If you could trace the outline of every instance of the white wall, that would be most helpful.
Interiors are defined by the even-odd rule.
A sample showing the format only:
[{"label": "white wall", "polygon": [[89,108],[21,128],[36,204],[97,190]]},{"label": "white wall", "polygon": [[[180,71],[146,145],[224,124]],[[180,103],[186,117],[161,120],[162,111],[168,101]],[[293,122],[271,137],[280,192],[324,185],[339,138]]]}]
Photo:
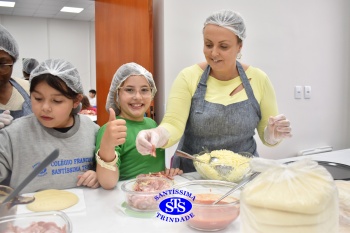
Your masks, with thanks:
[{"label": "white wall", "polygon": [[[280,112],[285,114],[292,123],[293,133],[293,138],[284,141],[277,147],[269,148],[261,144],[260,139],[257,138],[259,154],[263,157],[277,157],[281,158],[295,156],[300,150],[325,146],[333,146],[334,151],[350,147],[350,97],[348,93],[350,88],[350,58],[350,32],[350,0],[271,0],[267,1],[255,0],[190,0],[154,0],[154,13],[155,19],[163,18],[163,24],[155,23],[155,47],[155,75],[165,78],[163,82],[157,82],[158,92],[156,98],[156,116],[159,123],[164,114],[167,96],[172,83],[180,69],[205,60],[202,51],[202,31],[203,23],[208,15],[214,11],[227,8],[240,12],[245,20],[247,28],[247,38],[244,42],[241,61],[264,70],[269,76],[275,88]],[[312,89],[311,99],[295,100],[293,94],[295,85],[310,85]]]},{"label": "white wall", "polygon": [[7,28],[16,40],[19,46],[19,58],[14,67],[13,77],[22,77],[22,58],[29,57],[35,58],[40,62],[49,58],[62,58],[72,63],[79,71],[83,85],[85,94],[92,88],[96,89],[95,39],[95,33],[94,22],[67,20],[63,20],[28,17],[21,17],[0,15],[0,23]]}]

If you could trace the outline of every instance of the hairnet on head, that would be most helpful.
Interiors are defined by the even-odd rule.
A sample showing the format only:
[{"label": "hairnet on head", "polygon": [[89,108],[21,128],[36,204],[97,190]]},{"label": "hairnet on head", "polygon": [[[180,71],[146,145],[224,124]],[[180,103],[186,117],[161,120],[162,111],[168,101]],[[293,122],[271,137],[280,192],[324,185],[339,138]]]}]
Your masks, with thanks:
[{"label": "hairnet on head", "polygon": [[152,90],[152,99],[155,95],[157,90],[156,87],[152,74],[143,67],[136,63],[132,62],[130,63],[126,63],[119,67],[119,68],[114,75],[111,83],[109,92],[106,101],[106,109],[108,113],[109,109],[109,108],[113,108],[117,116],[118,115],[121,114],[116,102],[118,102],[118,97],[117,93],[118,89],[122,84],[128,77],[136,75],[137,76],[141,75],[145,77],[149,84]]},{"label": "hairnet on head", "polygon": [[246,29],[244,21],[242,17],[239,13],[229,10],[221,10],[216,12],[215,12],[208,17],[205,21],[203,31],[206,26],[206,25],[211,24],[220,26],[225,28],[231,31],[236,35],[243,41],[246,37]]},{"label": "hairnet on head", "polygon": [[30,77],[29,80],[30,82],[36,77],[43,74],[50,74],[58,77],[63,81],[64,81],[67,86],[76,93],[83,94],[83,89],[82,84],[80,80],[80,76],[77,69],[69,62],[61,59],[48,59],[41,63],[30,73]]},{"label": "hairnet on head", "polygon": [[37,66],[39,65],[39,63],[36,59],[32,58],[26,58],[22,60],[23,67],[23,71],[28,74],[30,74],[33,69]]},{"label": "hairnet on head", "polygon": [[2,50],[9,54],[14,60],[16,62],[18,58],[19,54],[18,47],[17,43],[13,37],[7,30],[6,28],[1,25],[0,26],[0,50]]}]

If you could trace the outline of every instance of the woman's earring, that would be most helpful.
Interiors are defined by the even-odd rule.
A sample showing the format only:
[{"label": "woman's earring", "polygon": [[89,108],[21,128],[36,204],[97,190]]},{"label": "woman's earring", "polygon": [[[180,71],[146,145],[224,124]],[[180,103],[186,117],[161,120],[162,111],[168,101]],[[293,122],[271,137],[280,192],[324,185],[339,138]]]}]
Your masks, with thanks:
[{"label": "woman's earring", "polygon": [[240,52],[239,52],[236,57],[238,58],[236,59],[241,59],[242,55]]}]

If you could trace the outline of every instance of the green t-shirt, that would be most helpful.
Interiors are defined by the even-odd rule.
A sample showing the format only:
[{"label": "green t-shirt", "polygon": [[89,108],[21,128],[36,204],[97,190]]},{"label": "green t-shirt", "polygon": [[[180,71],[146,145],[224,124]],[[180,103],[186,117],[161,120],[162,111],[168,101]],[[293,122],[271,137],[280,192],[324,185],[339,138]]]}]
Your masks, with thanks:
[{"label": "green t-shirt", "polygon": [[[116,119],[123,119],[126,121],[127,133],[126,142],[119,146],[115,147],[116,152],[118,153],[119,157],[117,164],[119,168],[120,176],[119,180],[125,180],[134,178],[140,174],[146,174],[165,170],[165,150],[160,148],[156,148],[156,157],[148,155],[144,156],[139,153],[136,148],[136,137],[138,133],[142,130],[149,129],[157,127],[157,123],[153,119],[145,117],[143,121],[139,122],[126,119],[117,116]],[[100,147],[102,137],[106,129],[106,124],[99,129],[96,141],[96,152]]]}]

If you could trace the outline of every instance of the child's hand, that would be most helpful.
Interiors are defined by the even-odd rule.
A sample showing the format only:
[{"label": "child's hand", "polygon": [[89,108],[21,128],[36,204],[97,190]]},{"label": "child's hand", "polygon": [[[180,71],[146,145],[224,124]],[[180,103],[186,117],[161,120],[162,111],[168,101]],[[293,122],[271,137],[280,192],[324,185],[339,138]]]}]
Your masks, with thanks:
[{"label": "child's hand", "polygon": [[103,144],[108,147],[113,147],[120,145],[124,143],[126,139],[126,133],[127,129],[125,120],[121,119],[116,119],[114,110],[111,108],[109,108],[109,118],[101,143],[101,149]]},{"label": "child's hand", "polygon": [[179,175],[183,174],[183,171],[178,168],[174,169],[176,168],[169,168],[171,169],[166,169],[164,172],[165,175],[171,177],[176,176],[174,175]]},{"label": "child's hand", "polygon": [[81,174],[78,175],[78,179],[77,186],[86,186],[92,188],[98,188],[100,186],[98,180],[97,181],[97,176],[96,172],[92,170],[89,170]]}]

